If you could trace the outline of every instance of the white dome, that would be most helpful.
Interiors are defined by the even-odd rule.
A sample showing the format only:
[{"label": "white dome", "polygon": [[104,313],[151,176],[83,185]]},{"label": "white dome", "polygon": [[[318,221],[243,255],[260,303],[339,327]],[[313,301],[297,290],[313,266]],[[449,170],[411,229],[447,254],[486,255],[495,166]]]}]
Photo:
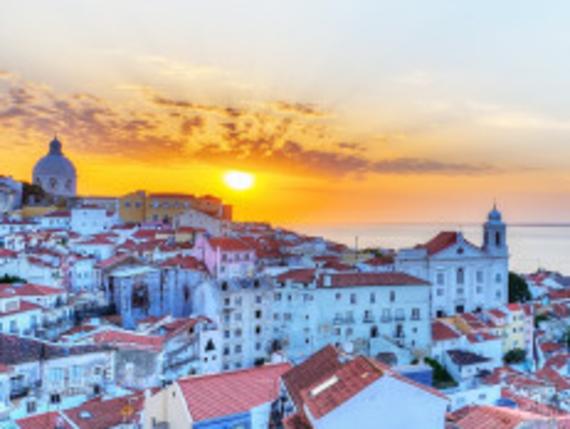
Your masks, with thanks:
[{"label": "white dome", "polygon": [[39,185],[48,193],[60,196],[76,196],[76,181],[77,179],[76,170],[73,164],[68,158],[63,155],[61,142],[55,137],[50,143],[50,148],[48,154],[39,160],[36,164],[33,170],[33,183]]}]

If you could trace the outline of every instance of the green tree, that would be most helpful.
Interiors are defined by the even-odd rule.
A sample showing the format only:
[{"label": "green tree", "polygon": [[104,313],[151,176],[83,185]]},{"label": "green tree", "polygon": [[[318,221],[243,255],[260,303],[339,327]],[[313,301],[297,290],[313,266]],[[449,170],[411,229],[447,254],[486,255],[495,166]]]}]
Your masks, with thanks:
[{"label": "green tree", "polygon": [[0,277],[0,284],[5,284],[22,283],[26,283],[26,280],[16,276],[12,276],[7,274],[4,274],[4,275]]},{"label": "green tree", "polygon": [[518,348],[514,348],[516,349],[511,350],[505,354],[504,359],[505,363],[519,363],[523,362],[526,358],[526,351],[522,349]]},{"label": "green tree", "polygon": [[509,294],[509,303],[515,303],[526,302],[532,299],[526,280],[517,274],[510,271],[508,280]]},{"label": "green tree", "polygon": [[445,368],[440,363],[433,359],[425,357],[424,362],[433,368],[433,383],[434,387],[442,389],[445,388],[455,387],[457,384]]}]

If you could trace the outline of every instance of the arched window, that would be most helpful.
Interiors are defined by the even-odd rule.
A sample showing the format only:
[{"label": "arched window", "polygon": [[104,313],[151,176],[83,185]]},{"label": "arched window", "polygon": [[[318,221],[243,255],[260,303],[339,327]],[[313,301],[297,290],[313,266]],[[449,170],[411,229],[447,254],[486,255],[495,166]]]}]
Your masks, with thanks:
[{"label": "arched window", "polygon": [[495,234],[495,243],[497,247],[500,247],[502,245],[501,242],[501,234],[498,230]]}]

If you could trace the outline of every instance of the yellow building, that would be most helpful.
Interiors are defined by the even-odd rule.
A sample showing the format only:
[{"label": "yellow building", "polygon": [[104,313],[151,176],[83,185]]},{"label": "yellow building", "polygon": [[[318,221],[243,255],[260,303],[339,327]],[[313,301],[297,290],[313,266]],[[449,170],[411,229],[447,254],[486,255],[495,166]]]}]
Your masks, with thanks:
[{"label": "yellow building", "polygon": [[145,221],[146,193],[143,191],[137,191],[132,193],[131,193],[124,196],[119,199],[119,215],[122,220],[127,223],[141,223]]},{"label": "yellow building", "polygon": [[508,307],[509,316],[507,320],[507,324],[505,328],[504,346],[503,350],[505,353],[514,349],[527,349],[526,328],[527,321],[525,312],[520,304],[509,304]]},{"label": "yellow building", "polygon": [[122,220],[127,223],[157,222],[170,223],[177,216],[191,208],[219,219],[231,220],[231,206],[224,205],[220,199],[209,195],[198,197],[191,194],[163,193],[152,193],[148,194],[144,191],[139,190],[135,192],[127,194],[119,199],[119,213]]}]

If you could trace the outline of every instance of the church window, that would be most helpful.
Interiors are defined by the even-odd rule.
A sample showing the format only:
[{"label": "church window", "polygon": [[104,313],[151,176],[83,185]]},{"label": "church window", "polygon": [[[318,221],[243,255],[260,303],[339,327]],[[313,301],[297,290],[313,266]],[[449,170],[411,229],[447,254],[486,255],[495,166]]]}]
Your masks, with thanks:
[{"label": "church window", "polygon": [[483,281],[483,271],[479,270],[476,273],[476,279],[478,283],[482,283]]},{"label": "church window", "polygon": [[445,276],[443,272],[438,272],[436,277],[436,281],[438,285],[444,285],[445,281]]},{"label": "church window", "polygon": [[457,284],[464,284],[465,278],[465,273],[464,268],[458,268],[456,274],[456,280]]},{"label": "church window", "polygon": [[497,247],[500,247],[502,245],[501,242],[501,234],[498,230],[495,234],[495,243]]}]

